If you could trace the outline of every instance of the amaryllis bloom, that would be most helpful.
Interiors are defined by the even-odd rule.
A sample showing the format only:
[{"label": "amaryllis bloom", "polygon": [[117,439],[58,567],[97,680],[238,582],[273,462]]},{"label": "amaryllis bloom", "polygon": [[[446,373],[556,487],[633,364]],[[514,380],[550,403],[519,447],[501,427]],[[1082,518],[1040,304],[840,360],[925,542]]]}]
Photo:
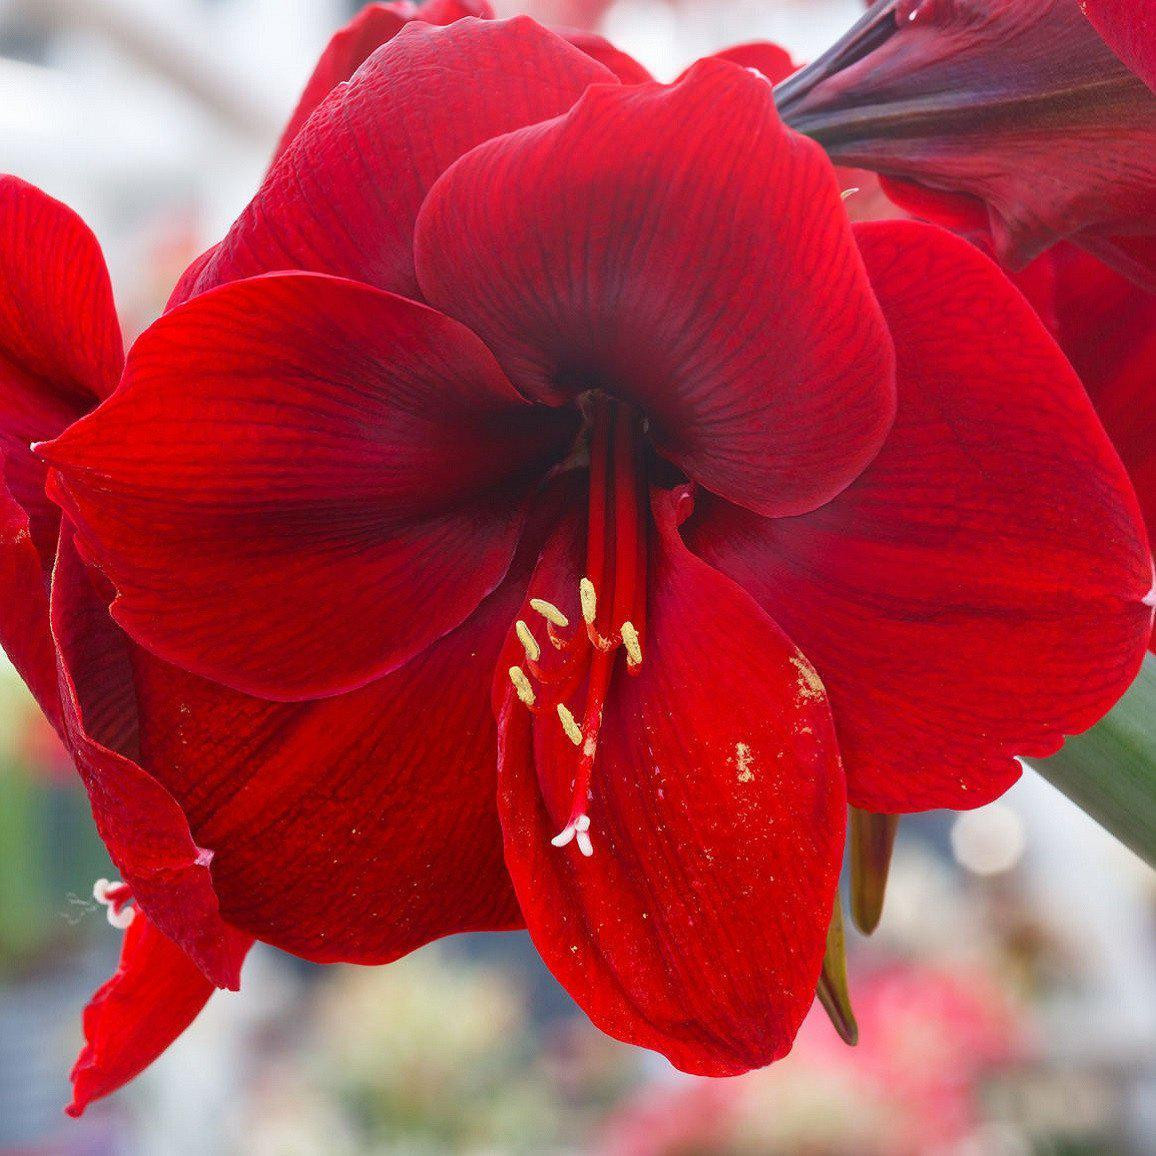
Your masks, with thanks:
[{"label": "amaryllis bloom", "polygon": [[[136,342],[113,396],[38,450],[66,519],[53,572],[52,621],[77,758],[117,770],[111,813],[129,815],[113,855],[143,917],[219,985],[235,974],[239,945],[255,937],[314,960],[383,963],[450,931],[527,927],[546,963],[600,1027],[702,1074],[738,1073],[782,1056],[815,996],[833,907],[847,802],[885,813],[989,802],[1019,775],[1015,754],[1044,755],[1101,716],[1134,677],[1152,628],[1152,562],[1133,491],[1075,375],[1027,303],[980,252],[934,227],[893,221],[850,228],[833,169],[818,147],[781,126],[767,80],[729,61],[703,61],[674,85],[626,85],[594,59],[530,21],[461,20],[444,29],[411,22],[314,111],[227,237],[184,280],[175,307]],[[163,835],[172,865],[138,869]],[[113,1002],[124,1037],[132,999]]]},{"label": "amaryllis bloom", "polygon": [[[1069,238],[1149,289],[1156,289],[1156,98],[1129,55],[1121,60],[1085,18],[1080,0],[880,0],[836,46],[778,88],[779,106],[786,123],[818,140],[836,162],[873,169],[888,178],[891,194],[912,211],[989,237],[1001,261],[1017,269],[1057,240]],[[1138,45],[1152,20],[1152,5],[1145,3],[1109,6]]]}]

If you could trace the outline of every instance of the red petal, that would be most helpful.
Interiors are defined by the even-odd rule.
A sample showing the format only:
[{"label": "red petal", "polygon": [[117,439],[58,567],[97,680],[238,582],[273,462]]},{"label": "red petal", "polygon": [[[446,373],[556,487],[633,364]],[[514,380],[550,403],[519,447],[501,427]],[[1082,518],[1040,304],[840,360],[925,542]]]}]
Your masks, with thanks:
[{"label": "red petal", "polygon": [[339,83],[349,80],[375,50],[393,38],[410,20],[417,19],[433,25],[445,25],[466,17],[492,18],[493,12],[486,0],[433,0],[419,7],[407,0],[394,3],[370,3],[332,37],[313,72],[284,131],[274,157],[280,157],[314,110]]},{"label": "red petal", "polygon": [[166,666],[140,651],[135,655],[145,762],[185,808],[199,841],[214,849],[213,874],[227,916],[260,938],[314,960],[383,963],[453,931],[519,928],[523,923],[505,870],[496,807],[496,732],[488,696],[496,659],[518,609],[544,530],[573,497],[569,490],[553,486],[535,506],[510,577],[464,625],[398,671],[357,692],[308,703],[285,705],[250,699]]},{"label": "red petal", "polygon": [[83,1016],[86,1043],[72,1071],[73,1099],[66,1112],[78,1118],[91,1102],[111,1094],[139,1075],[194,1021],[215,989],[179,947],[157,930],[139,910],[125,934],[118,971],[91,997]]},{"label": "red petal", "polygon": [[0,453],[0,605],[5,609],[0,615],[0,645],[50,721],[60,728],[60,710],[56,671],[56,660],[49,629],[46,578],[43,559],[32,538],[28,513],[12,496],[4,480],[8,457]]},{"label": "red petal", "polygon": [[568,42],[607,68],[624,84],[631,85],[649,82],[654,79],[644,66],[600,35],[580,29],[567,28],[554,30]]},{"label": "red petal", "polygon": [[45,467],[28,451],[31,442],[54,437],[114,388],[123,357],[108,275],[98,242],[79,217],[61,203],[15,177],[0,175],[0,603],[10,611],[0,617],[0,643],[51,719],[60,722],[55,663],[48,627],[48,578],[56,548],[60,512],[44,495]]},{"label": "red petal", "polygon": [[[659,1050],[682,1070],[709,1075],[735,1074],[785,1055],[814,998],[842,853],[845,795],[832,723],[823,691],[803,656],[743,591],[689,554],[678,538],[669,494],[655,503],[658,517],[643,664],[636,679],[618,671],[610,688],[590,797],[592,858],[549,843],[569,818],[566,775],[576,753],[545,711],[535,722],[507,685],[500,717],[499,803],[508,864],[531,935],[548,966],[600,1028],[621,1039]],[[577,590],[581,553],[573,531],[553,544],[530,587]]]},{"label": "red petal", "polygon": [[463,153],[490,137],[558,115],[568,109],[589,84],[611,80],[611,74],[586,55],[527,18],[506,21],[463,20],[441,29],[416,20],[405,27],[345,86],[324,103],[273,168],[262,187],[190,288],[200,293],[213,285],[264,272],[296,268],[340,275],[413,297],[417,295],[412,256],[412,227],[425,194],[440,174]]},{"label": "red petal", "polygon": [[112,615],[143,645],[184,668],[264,698],[297,699],[353,689],[397,666],[464,620],[507,571],[532,485],[565,451],[575,432],[572,414],[528,405],[514,392],[481,342],[456,323],[422,306],[354,283],[308,274],[286,274],[233,283],[169,313],[137,342],[117,396],[40,452],[64,473],[62,500],[119,592]]},{"label": "red petal", "polygon": [[52,627],[59,654],[64,720],[69,748],[90,797],[98,832],[141,908],[166,935],[180,944],[201,970],[217,986],[236,987],[247,940],[221,919],[209,869],[212,853],[194,843],[187,820],[173,797],[138,764],[138,723],[128,641],[109,619],[106,598],[94,586],[99,577],[86,568],[74,549],[70,531],[63,535],[53,579]]},{"label": "red petal", "polygon": [[756,69],[773,84],[777,84],[792,74],[798,67],[786,50],[769,41],[757,41],[731,47],[714,54],[714,58],[730,61],[743,67]]},{"label": "red petal", "polygon": [[1082,0],[1080,8],[1120,58],[1133,72],[1142,77],[1152,90],[1156,92],[1156,4],[1151,0]]},{"label": "red petal", "polygon": [[990,238],[989,215],[984,202],[977,197],[961,193],[950,193],[928,189],[921,185],[896,179],[880,178],[881,188],[887,196],[906,211],[919,218],[938,223],[963,235],[981,245]]},{"label": "red petal", "polygon": [[1156,542],[1156,320],[1156,295],[1142,290],[1091,257],[1069,246],[1054,248],[1054,305],[1057,339],[1089,393],[1100,417],[1134,484],[1148,530],[1150,542]]},{"label": "red petal", "polygon": [[238,695],[141,655],[136,663],[141,697],[143,761],[183,805],[199,843],[214,849],[213,877],[226,919],[264,940],[318,962],[386,963],[440,936],[462,931],[509,929],[523,925],[503,862],[496,808],[496,734],[488,697],[496,656],[523,596],[525,577],[505,584],[462,626],[396,671],[355,692],[309,703],[277,704]]},{"label": "red petal", "polygon": [[705,486],[762,513],[795,513],[812,508],[844,487],[876,453],[893,418],[893,366],[889,338],[857,255],[831,167],[814,145],[781,129],[768,82],[725,62],[703,61],[675,86],[593,87],[567,117],[483,145],[464,158],[431,189],[417,225],[418,274],[427,296],[480,334],[528,397],[551,398],[601,386],[642,405],[664,452]]},{"label": "red petal", "polygon": [[[0,175],[0,362],[0,390],[4,390],[4,413],[30,413],[37,404],[46,405],[51,413],[65,412],[74,417],[111,392],[119,376],[124,354],[107,271],[97,239],[77,215],[61,203],[15,177]],[[17,385],[25,388],[20,396],[15,396]]]},{"label": "red petal", "polygon": [[[944,192],[957,205],[960,194],[983,202],[989,218],[985,230],[1003,262],[1017,269],[1060,238],[1096,247],[1104,238],[1156,232],[1156,96],[1115,57],[1081,14],[1077,0],[1031,3],[1013,0],[908,0],[896,14],[895,5],[878,5],[826,55],[790,79],[777,93],[785,122],[821,142],[837,163],[862,166],[922,187],[925,210]],[[1146,266],[1129,274],[1156,289],[1156,248]]]},{"label": "red petal", "polygon": [[990,262],[965,243],[926,226],[897,222],[860,226],[856,233],[892,330],[899,360],[899,410],[894,431],[874,464],[834,502],[804,518],[761,521],[735,508],[704,510],[689,536],[694,548],[751,592],[813,660],[830,692],[853,805],[880,812],[976,807],[1000,795],[1020,774],[1013,755],[1044,756],[1101,717],[1130,683],[1143,656],[1150,611],[1140,602],[1152,584],[1151,562],[1131,487],[1075,376],[1026,305]]}]

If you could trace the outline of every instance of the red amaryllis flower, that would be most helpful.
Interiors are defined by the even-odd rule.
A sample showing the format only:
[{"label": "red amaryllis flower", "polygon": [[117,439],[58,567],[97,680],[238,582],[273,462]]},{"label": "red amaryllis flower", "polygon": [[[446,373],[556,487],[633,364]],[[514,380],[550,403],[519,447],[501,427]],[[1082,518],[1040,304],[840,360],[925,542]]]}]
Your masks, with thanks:
[{"label": "red amaryllis flower", "polygon": [[[1149,288],[1156,288],[1156,96],[1103,41],[1084,16],[1078,0],[882,0],[832,49],[778,88],[779,105],[786,123],[820,141],[834,160],[878,171],[891,181],[890,193],[912,211],[989,235],[1001,261],[1018,268],[1058,239],[1068,238]],[[1144,20],[1142,4],[1136,8],[1136,28]]]},{"label": "red amaryllis flower", "polygon": [[[884,223],[852,234],[823,154],[779,125],[767,82],[725,61],[701,64],[675,86],[628,86],[534,24],[465,21],[443,30],[409,25],[317,110],[193,285],[199,292],[141,337],[115,396],[42,450],[87,554],[113,583],[140,719],[140,759],[183,807],[229,924],[314,959],[383,962],[447,930],[526,924],[548,964],[600,1026],[697,1072],[740,1072],[783,1054],[815,993],[840,857],[845,799],[886,811],[981,804],[1019,774],[1012,754],[1044,754],[1100,716],[1135,674],[1150,628],[1151,561],[1128,483],[1071,370],[1020,297],[982,255],[931,227]],[[58,639],[78,676],[93,652],[62,619]],[[82,597],[61,570],[60,613]]]}]

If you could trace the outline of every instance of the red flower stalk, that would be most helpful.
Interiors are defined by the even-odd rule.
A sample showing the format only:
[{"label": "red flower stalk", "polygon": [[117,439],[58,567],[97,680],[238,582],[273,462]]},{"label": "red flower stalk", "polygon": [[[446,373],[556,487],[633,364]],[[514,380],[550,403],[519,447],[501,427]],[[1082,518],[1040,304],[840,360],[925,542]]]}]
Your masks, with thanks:
[{"label": "red flower stalk", "polygon": [[[1079,0],[880,0],[835,47],[778,88],[779,109],[788,124],[820,141],[836,162],[872,169],[889,179],[891,195],[915,212],[988,236],[1002,261],[1017,269],[1058,239],[1068,238],[1149,288],[1156,289],[1156,95],[1103,41],[1083,14]],[[1152,19],[1146,2],[1131,9],[1133,33]]]},{"label": "red flower stalk", "polygon": [[[888,812],[987,803],[1018,777],[1014,754],[1045,755],[1110,707],[1137,671],[1152,624],[1152,563],[1133,492],[1073,372],[1027,305],[985,256],[937,229],[904,222],[849,227],[833,170],[818,148],[780,125],[767,81],[727,61],[703,62],[673,86],[620,84],[611,71],[530,21],[461,21],[445,29],[409,24],[308,118],[228,237],[187,276],[175,307],[139,339],[113,397],[39,449],[68,520],[54,572],[52,618],[79,757],[121,770],[116,806],[145,834],[177,808],[194,855],[156,895],[133,866],[131,834],[114,854],[145,916],[189,952],[218,924],[319,961],[385,962],[450,931],[527,926],[548,965],[599,1025],[699,1073],[742,1072],[784,1054],[816,993],[841,855],[846,802]],[[220,961],[194,955],[206,976],[221,981]],[[197,906],[204,876],[218,908]]]}]

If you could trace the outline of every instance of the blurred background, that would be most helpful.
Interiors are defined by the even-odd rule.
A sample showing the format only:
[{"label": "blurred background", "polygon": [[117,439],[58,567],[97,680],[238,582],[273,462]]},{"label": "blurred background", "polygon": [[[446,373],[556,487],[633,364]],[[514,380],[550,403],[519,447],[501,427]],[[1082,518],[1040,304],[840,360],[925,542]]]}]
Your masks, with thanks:
[{"label": "blurred background", "polygon": [[[660,1059],[604,1038],[572,1007],[521,935],[456,937],[385,969],[316,968],[268,950],[251,956],[241,995],[218,995],[184,1038],[135,1085],[74,1123],[62,1116],[84,1000],[114,969],[120,939],[90,898],[94,879],[112,874],[70,763],[13,673],[0,666],[0,1152],[105,1156],[597,1153],[609,1156],[1007,1156],[1156,1153],[1156,986],[1152,983],[1156,876],[1030,770],[1001,803],[963,816],[937,812],[903,822],[882,928],[870,941],[850,933],[850,972],[862,1043],[847,1049],[817,1010],[791,1056],[767,1071],[724,1082],[682,1077]],[[0,0],[0,165],[77,208],[103,241],[129,338],[154,319],[183,267],[222,233],[256,189],[282,125],[330,33],[360,6],[348,0]],[[572,25],[596,26],[665,79],[713,48],[760,37],[780,41],[800,60],[815,55],[857,16],[859,0],[508,0],[496,7]]]}]

